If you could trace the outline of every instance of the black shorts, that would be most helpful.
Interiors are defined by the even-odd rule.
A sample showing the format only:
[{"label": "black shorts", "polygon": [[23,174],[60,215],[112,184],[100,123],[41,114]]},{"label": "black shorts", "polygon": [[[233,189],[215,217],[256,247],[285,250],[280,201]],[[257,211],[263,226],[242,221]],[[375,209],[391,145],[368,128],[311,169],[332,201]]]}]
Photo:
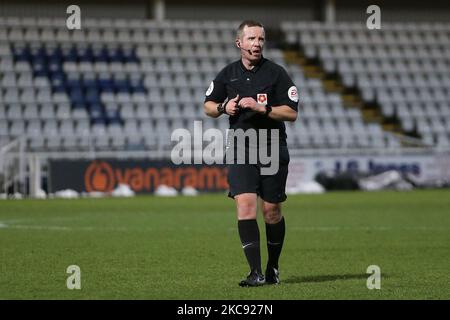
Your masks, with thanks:
[{"label": "black shorts", "polygon": [[228,177],[229,191],[228,196],[232,198],[237,195],[244,193],[255,193],[265,201],[271,203],[279,203],[285,201],[287,197],[285,192],[287,176],[288,176],[289,153],[286,146],[281,146],[279,156],[279,167],[277,173],[270,175],[261,175],[261,164],[228,164]]}]

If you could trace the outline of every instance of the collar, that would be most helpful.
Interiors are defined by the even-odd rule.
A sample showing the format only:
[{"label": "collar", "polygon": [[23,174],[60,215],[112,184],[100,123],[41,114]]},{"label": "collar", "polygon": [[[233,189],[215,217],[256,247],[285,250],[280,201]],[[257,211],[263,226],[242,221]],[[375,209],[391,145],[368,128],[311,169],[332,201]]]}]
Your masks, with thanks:
[{"label": "collar", "polygon": [[239,64],[242,71],[243,72],[251,72],[256,73],[262,65],[266,60],[262,55],[261,58],[255,66],[250,70],[245,67],[242,62],[242,59],[239,59]]}]

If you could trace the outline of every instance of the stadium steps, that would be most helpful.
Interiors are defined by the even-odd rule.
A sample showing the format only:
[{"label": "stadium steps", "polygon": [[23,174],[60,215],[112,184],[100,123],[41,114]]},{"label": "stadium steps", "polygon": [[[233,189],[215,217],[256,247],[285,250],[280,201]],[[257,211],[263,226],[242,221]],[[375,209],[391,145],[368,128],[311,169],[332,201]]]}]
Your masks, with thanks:
[{"label": "stadium steps", "polygon": [[368,103],[363,100],[358,90],[354,88],[347,88],[342,82],[338,74],[328,74],[321,65],[319,59],[309,59],[304,55],[301,47],[284,49],[284,57],[286,62],[299,65],[303,70],[306,76],[312,78],[316,78],[321,80],[325,91],[332,92],[340,94],[343,100],[345,108],[356,108],[360,110],[365,123],[379,123],[384,131],[393,133],[398,136],[410,136],[410,134],[403,131],[397,118],[388,118],[384,117],[378,104],[374,103]]},{"label": "stadium steps", "polygon": [[345,88],[342,85],[343,89],[342,97],[344,102],[344,106],[351,108],[356,108],[360,109],[363,118],[366,123],[379,123],[384,131],[393,133],[397,135],[404,136],[408,136],[408,134],[402,130],[401,126],[397,118],[388,118],[383,115],[380,108],[378,104],[372,103],[364,102],[357,91],[353,89]]},{"label": "stadium steps", "polygon": [[284,50],[286,62],[299,65],[303,69],[305,76],[312,78],[316,78],[321,80],[324,90],[327,92],[340,94],[344,103],[344,108],[357,108],[361,110],[363,115],[365,114],[364,120],[367,122],[380,121],[380,118],[372,111],[364,112],[365,106],[363,101],[356,92],[349,90],[344,86],[336,75],[331,75],[327,74],[320,64],[318,60],[312,59],[307,59],[300,49]]},{"label": "stadium steps", "polygon": [[329,91],[330,92],[335,92],[341,94],[344,92],[344,87],[335,79],[329,79],[325,78],[324,80],[323,78],[323,83],[325,90]]},{"label": "stadium steps", "polygon": [[292,64],[296,64],[300,66],[303,70],[306,77],[311,78],[318,78],[322,79],[325,75],[324,71],[317,65],[309,62],[308,59],[297,50],[288,50],[284,51],[284,57],[286,62]]}]

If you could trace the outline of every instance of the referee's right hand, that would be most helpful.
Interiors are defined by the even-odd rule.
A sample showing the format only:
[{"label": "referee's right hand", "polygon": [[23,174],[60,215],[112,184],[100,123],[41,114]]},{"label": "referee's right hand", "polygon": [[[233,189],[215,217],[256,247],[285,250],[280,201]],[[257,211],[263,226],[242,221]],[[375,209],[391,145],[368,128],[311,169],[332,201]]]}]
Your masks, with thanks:
[{"label": "referee's right hand", "polygon": [[237,113],[238,109],[238,105],[239,95],[238,95],[234,98],[229,100],[225,107],[225,109],[226,113],[232,116],[233,116]]}]

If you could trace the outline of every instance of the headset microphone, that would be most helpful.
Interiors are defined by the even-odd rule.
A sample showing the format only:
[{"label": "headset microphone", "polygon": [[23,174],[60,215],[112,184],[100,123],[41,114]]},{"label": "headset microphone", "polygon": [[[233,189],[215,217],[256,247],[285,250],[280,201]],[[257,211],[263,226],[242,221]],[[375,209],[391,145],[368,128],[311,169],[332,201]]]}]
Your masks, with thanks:
[{"label": "headset microphone", "polygon": [[250,49],[243,49],[240,45],[239,43],[238,46],[241,50],[246,50],[251,56],[252,54],[252,53]]}]

